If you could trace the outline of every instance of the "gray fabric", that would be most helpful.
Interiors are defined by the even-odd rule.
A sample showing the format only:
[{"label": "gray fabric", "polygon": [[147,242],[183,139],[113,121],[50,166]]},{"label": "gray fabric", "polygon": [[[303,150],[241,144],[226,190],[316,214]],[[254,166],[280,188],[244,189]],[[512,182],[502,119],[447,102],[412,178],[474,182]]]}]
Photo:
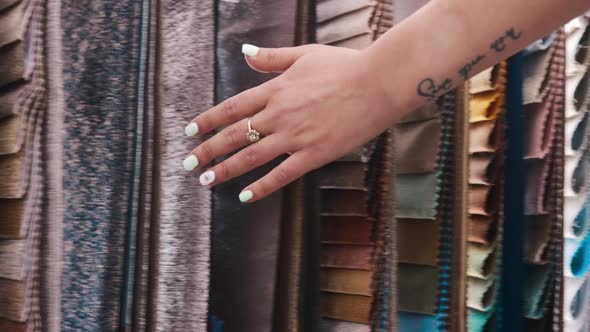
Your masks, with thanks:
[{"label": "gray fabric", "polygon": [[[276,192],[269,197],[252,204],[239,204],[238,194],[245,187],[268,172],[276,162],[257,169],[241,177],[215,187],[213,199],[213,211],[211,303],[211,312],[224,322],[223,332],[268,332],[272,330],[279,237],[280,232],[282,191]],[[218,2],[217,68],[216,81],[217,87],[216,102],[220,102],[227,98],[270,79],[272,75],[257,73],[248,67],[240,51],[242,42],[264,47],[293,46],[295,41],[296,0],[269,0],[265,1],[245,0],[240,2],[222,1]]]},{"label": "gray fabric", "polygon": [[193,117],[211,107],[213,103],[214,73],[214,0],[193,1],[189,0],[171,1],[167,0],[160,3],[159,13],[161,54],[158,71],[160,87],[157,124],[160,137],[156,143],[158,159],[158,179],[153,179],[157,221],[158,225],[157,245],[151,249],[157,250],[157,261],[154,295],[149,298],[155,305],[153,316],[154,326],[147,326],[157,331],[206,331],[210,260],[210,232],[211,212],[210,189],[198,184],[197,174],[187,173],[181,166],[182,159],[199,143],[200,139],[186,138],[183,128]]},{"label": "gray fabric", "polygon": [[64,115],[65,128],[64,147],[64,266],[61,289],[62,293],[61,301],[63,318],[61,322],[61,330],[117,330],[121,293],[125,235],[132,171],[133,147],[136,119],[136,104],[138,56],[138,29],[140,10],[137,2],[101,1],[62,1],[61,20],[63,35],[69,37],[63,39]]},{"label": "gray fabric", "polygon": [[46,186],[44,196],[43,217],[41,227],[41,285],[40,289],[42,326],[46,332],[56,332],[61,331],[61,276],[63,265],[63,219],[64,215],[63,172],[63,144],[64,110],[62,67],[62,31],[60,19],[61,11],[61,0],[47,0],[46,5],[46,34],[45,55],[47,75],[47,96],[46,123],[43,131],[45,135],[45,144],[43,154],[46,165],[44,172]]}]

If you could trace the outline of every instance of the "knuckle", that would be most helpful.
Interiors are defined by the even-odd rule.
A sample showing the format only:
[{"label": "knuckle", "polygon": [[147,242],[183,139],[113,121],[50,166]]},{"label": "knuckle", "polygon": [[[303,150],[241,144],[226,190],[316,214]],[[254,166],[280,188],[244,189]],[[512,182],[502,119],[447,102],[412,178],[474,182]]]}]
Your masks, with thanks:
[{"label": "knuckle", "polygon": [[209,143],[204,143],[199,147],[200,151],[199,151],[202,158],[203,162],[212,160],[214,157],[214,153]]},{"label": "knuckle", "polygon": [[273,179],[277,185],[283,185],[289,182],[290,182],[291,174],[290,176],[291,172],[285,167],[277,167],[273,173],[274,173],[274,175]]},{"label": "knuckle", "polygon": [[258,160],[258,153],[255,148],[252,147],[252,148],[245,150],[244,155],[245,162],[248,166],[252,167],[256,165]]},{"label": "knuckle", "polygon": [[221,179],[226,180],[230,178],[231,178],[231,172],[227,164],[228,163],[223,162],[217,165],[218,171],[215,173],[220,175]]},{"label": "knuckle", "polygon": [[223,115],[226,119],[233,120],[237,115],[237,103],[234,98],[231,98],[227,100],[222,104],[222,111]]},{"label": "knuckle", "polygon": [[233,147],[242,145],[240,143],[240,142],[238,130],[235,126],[233,126],[226,129],[225,128],[224,134],[225,138],[229,145]]}]

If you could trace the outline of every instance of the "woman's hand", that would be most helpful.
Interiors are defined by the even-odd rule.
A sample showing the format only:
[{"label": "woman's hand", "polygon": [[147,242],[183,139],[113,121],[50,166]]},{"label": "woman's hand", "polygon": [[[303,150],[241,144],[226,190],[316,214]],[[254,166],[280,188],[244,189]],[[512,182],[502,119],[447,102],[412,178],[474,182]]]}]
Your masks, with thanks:
[{"label": "woman's hand", "polygon": [[[367,54],[361,51],[318,45],[308,45],[294,48],[260,49],[251,45],[244,45],[243,49],[248,63],[253,69],[262,72],[283,72],[279,76],[259,86],[228,99],[192,120],[186,128],[187,136],[203,135],[213,130],[227,126],[214,136],[195,148],[182,164],[187,171],[207,166],[216,158],[243,148],[233,156],[212,167],[201,175],[200,182],[204,185],[214,185],[234,178],[268,162],[281,155],[289,153],[289,157],[265,176],[244,189],[239,196],[241,202],[251,202],[263,198],[312,170],[320,167],[346,154],[381,133],[394,122],[396,114],[390,98],[379,84]],[[252,128],[261,134],[260,141],[251,144],[247,138],[249,117]]]}]

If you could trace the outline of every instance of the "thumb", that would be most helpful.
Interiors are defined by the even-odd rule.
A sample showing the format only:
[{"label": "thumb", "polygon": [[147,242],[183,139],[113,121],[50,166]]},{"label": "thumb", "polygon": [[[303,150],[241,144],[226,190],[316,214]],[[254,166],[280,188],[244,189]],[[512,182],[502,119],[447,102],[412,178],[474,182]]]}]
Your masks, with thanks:
[{"label": "thumb", "polygon": [[242,52],[245,56],[246,61],[251,68],[260,72],[276,72],[280,73],[285,71],[302,56],[316,49],[316,45],[307,45],[294,47],[274,48],[262,48],[249,44],[242,44]]}]

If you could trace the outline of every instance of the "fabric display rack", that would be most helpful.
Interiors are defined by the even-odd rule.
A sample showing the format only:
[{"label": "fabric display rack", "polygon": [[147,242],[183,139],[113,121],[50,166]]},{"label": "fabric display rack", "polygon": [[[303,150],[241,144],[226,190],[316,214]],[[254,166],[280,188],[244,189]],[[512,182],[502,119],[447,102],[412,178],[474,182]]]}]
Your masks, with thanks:
[{"label": "fabric display rack", "polygon": [[239,51],[243,42],[273,48],[315,43],[362,50],[429,0],[101,0],[0,0],[0,332],[50,331],[347,332],[521,331],[589,332],[590,323],[590,14],[579,17],[508,59],[480,73],[432,103],[416,109],[371,142],[253,204],[238,204],[237,193],[278,164],[282,158],[226,183],[211,188],[199,185],[197,176],[182,171],[180,160],[206,138],[188,139],[181,134],[186,123],[219,102],[276,76],[250,70]]}]

